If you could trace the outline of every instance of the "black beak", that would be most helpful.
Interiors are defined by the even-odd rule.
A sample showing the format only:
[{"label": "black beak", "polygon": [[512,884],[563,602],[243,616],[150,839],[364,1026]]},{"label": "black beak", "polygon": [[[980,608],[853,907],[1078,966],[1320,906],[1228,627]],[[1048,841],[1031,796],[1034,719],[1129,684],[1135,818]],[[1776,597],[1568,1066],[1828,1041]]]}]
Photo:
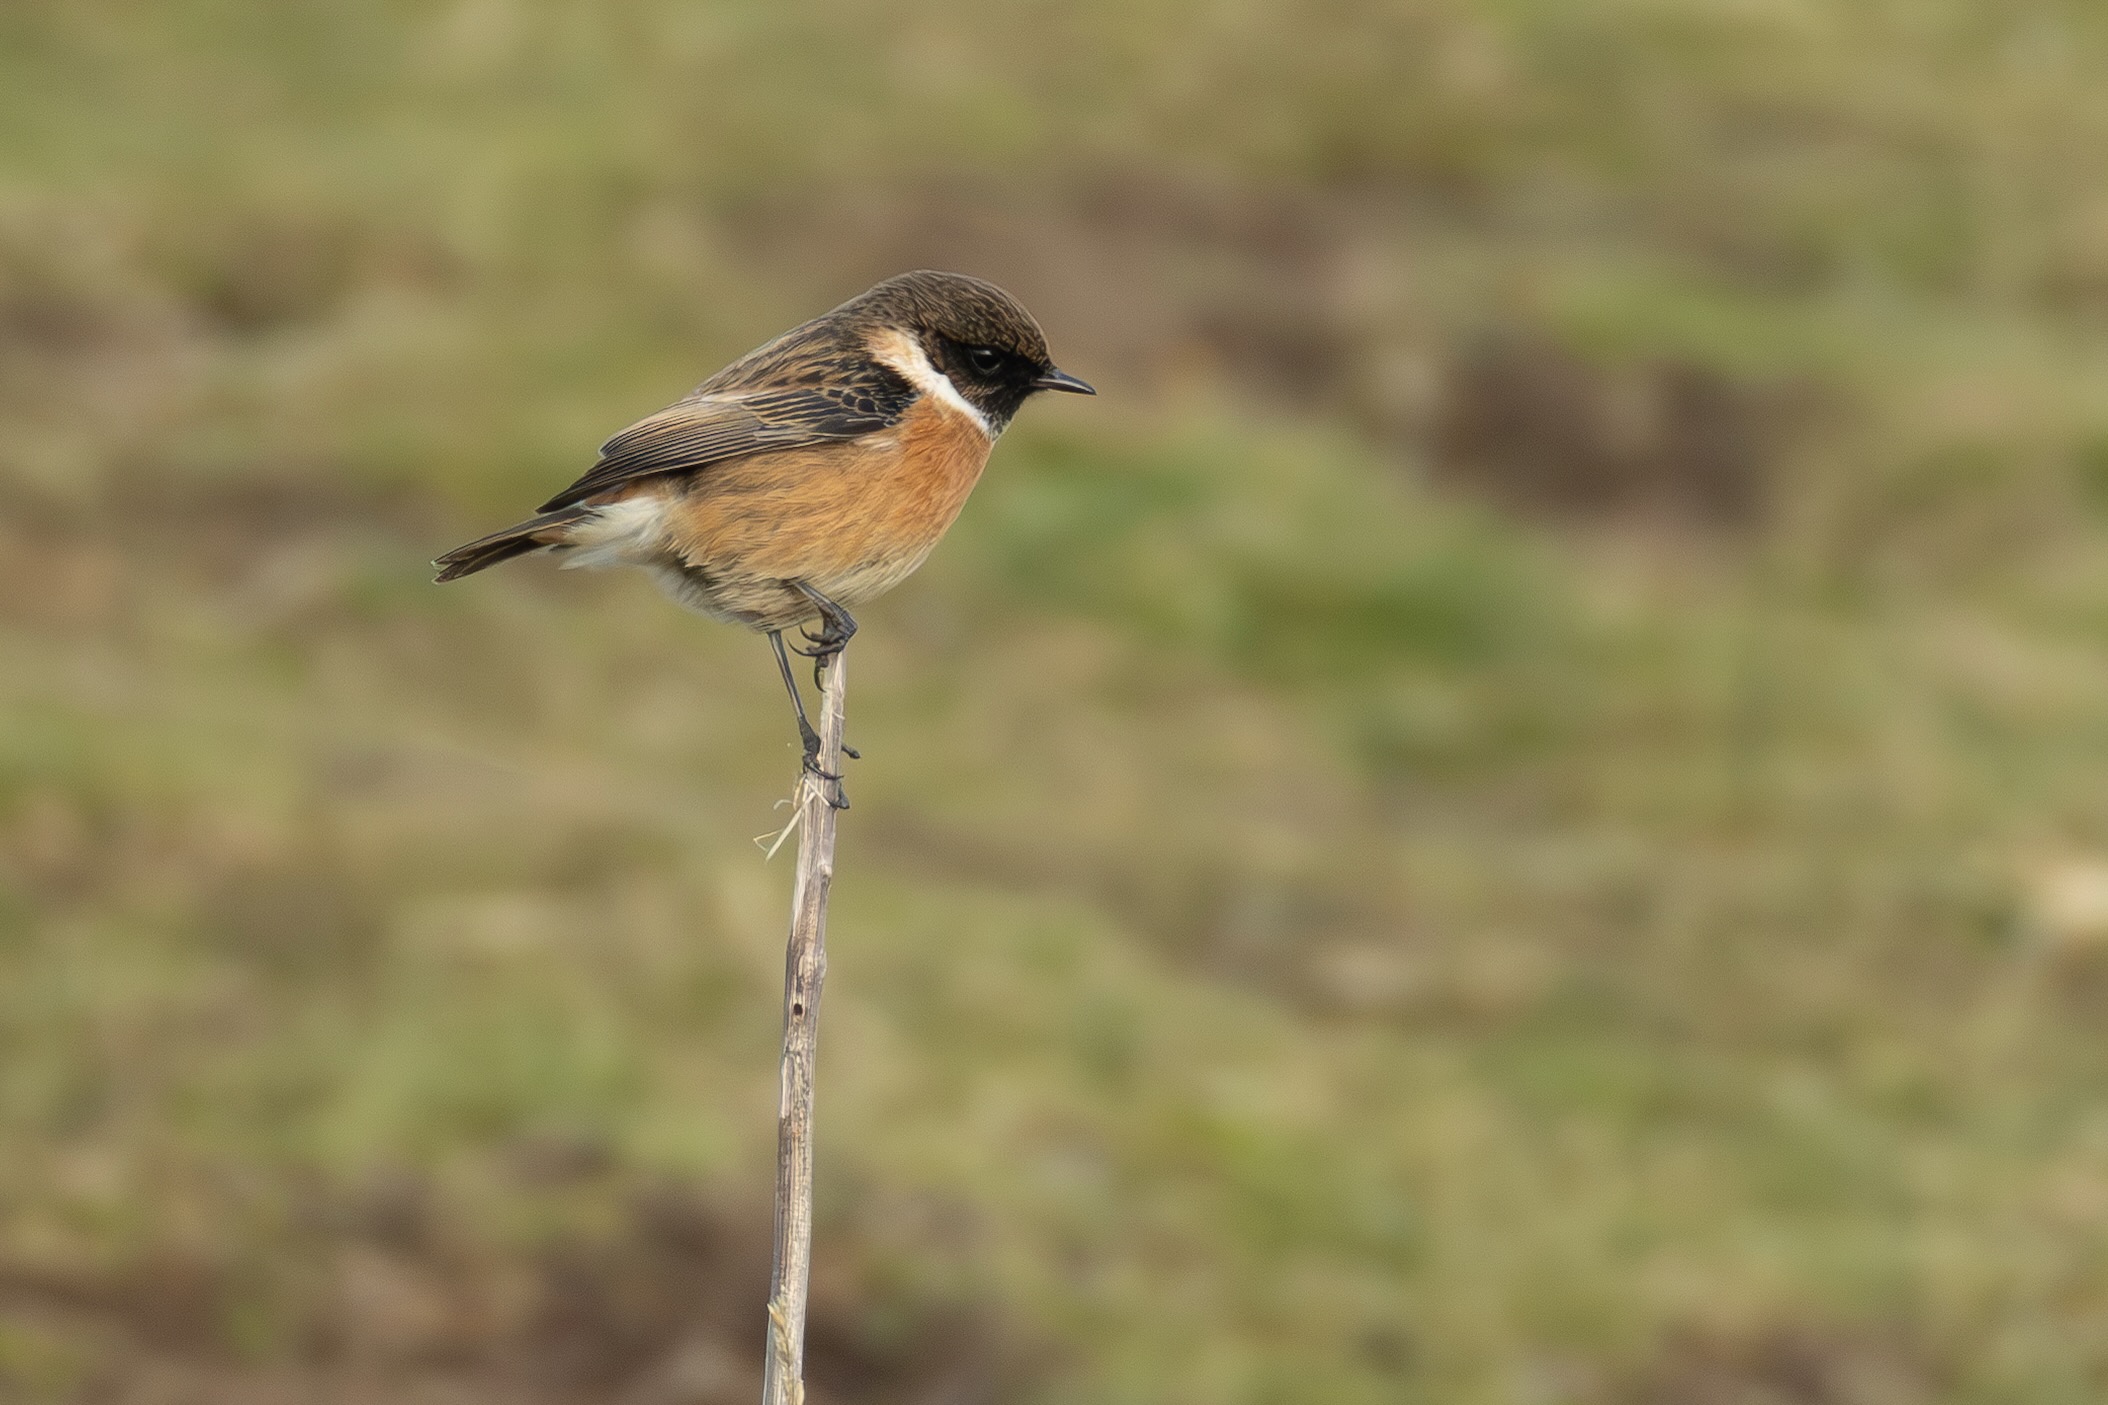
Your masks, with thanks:
[{"label": "black beak", "polygon": [[1097,392],[1091,385],[1081,379],[1055,368],[1050,367],[1031,382],[1034,390],[1053,390],[1094,396]]}]

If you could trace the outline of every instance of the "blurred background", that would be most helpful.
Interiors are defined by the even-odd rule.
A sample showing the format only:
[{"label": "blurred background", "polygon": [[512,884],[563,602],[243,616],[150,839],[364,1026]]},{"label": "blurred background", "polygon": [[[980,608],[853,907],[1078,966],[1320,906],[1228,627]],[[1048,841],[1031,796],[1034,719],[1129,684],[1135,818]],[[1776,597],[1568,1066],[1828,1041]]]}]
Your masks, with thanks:
[{"label": "blurred background", "polygon": [[571,480],[604,437],[768,336],[910,266],[960,268],[1008,285],[1101,396],[1032,404],[931,564],[863,617],[819,1094],[821,1207],[810,1365],[814,1401],[1815,1405],[2098,1401],[2108,1392],[2108,11],[2091,0],[1071,0],[1000,5],[506,0],[10,0],[0,8],[0,1397],[13,1402],[716,1405],[758,1390],[788,864],[748,842],[779,824],[798,753],[765,645],[665,604],[646,581],[518,566],[436,590],[425,562]]}]

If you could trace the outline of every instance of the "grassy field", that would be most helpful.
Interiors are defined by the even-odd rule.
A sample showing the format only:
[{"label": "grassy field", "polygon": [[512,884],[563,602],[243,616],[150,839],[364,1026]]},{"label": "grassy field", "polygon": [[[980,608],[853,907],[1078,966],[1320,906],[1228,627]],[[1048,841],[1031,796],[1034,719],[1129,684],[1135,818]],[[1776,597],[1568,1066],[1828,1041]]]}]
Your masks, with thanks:
[{"label": "grassy field", "polygon": [[757,1386],[787,862],[761,858],[797,755],[765,646],[664,605],[645,583],[519,567],[436,590],[424,562],[569,480],[604,436],[766,335],[904,266],[960,266],[1016,288],[1100,399],[1031,406],[931,565],[863,618],[822,1062],[814,1400],[1539,1405],[2079,1405],[2108,1391],[2108,449],[2108,13],[2089,3],[1898,0],[891,6],[15,2],[0,9],[0,1400],[134,1404],[731,1402]]}]

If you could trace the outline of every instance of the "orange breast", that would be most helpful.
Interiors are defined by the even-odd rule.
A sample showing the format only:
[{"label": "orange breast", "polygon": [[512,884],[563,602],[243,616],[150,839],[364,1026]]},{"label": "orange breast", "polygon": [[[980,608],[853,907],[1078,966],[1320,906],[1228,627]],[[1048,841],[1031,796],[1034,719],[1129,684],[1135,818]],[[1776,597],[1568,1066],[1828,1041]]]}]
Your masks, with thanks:
[{"label": "orange breast", "polygon": [[689,566],[719,577],[803,580],[844,604],[853,604],[888,590],[916,568],[955,520],[987,462],[992,442],[971,419],[924,396],[894,428],[851,443],[762,455],[714,466],[698,475],[667,515],[666,545]]}]

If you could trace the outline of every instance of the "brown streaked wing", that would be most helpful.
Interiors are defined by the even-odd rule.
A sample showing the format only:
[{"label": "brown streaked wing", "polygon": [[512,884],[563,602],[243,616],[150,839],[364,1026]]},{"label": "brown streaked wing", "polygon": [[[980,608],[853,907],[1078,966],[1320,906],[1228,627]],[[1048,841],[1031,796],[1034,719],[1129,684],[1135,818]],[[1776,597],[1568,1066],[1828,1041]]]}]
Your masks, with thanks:
[{"label": "brown streaked wing", "polygon": [[867,363],[859,372],[825,384],[777,388],[737,395],[711,394],[694,396],[632,425],[605,442],[599,462],[582,477],[537,510],[554,511],[639,478],[698,469],[746,455],[848,440],[896,424],[915,395],[911,387],[888,369]]}]

